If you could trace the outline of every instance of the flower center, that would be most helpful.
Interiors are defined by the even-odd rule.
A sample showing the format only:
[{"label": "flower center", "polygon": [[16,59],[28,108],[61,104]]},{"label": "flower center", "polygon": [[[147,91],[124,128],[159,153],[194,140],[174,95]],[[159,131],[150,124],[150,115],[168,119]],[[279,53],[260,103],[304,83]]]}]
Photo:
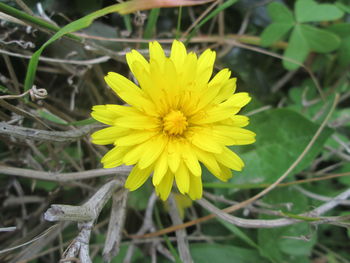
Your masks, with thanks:
[{"label": "flower center", "polygon": [[184,131],[188,125],[187,119],[186,118],[181,111],[175,110],[171,110],[163,119],[163,125],[164,129],[168,134],[173,135],[181,135]]}]

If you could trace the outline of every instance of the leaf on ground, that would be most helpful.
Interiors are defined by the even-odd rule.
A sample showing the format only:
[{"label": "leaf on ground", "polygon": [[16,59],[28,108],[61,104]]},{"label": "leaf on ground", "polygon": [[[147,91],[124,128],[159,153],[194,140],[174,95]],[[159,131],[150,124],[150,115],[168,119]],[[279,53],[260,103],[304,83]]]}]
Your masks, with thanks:
[{"label": "leaf on ground", "polygon": [[[263,255],[271,257],[278,262],[300,262],[293,259],[303,256],[308,255],[311,251],[316,241],[316,236],[313,232],[308,223],[302,223],[284,227],[269,229],[258,229],[258,243],[263,251]],[[275,209],[296,214],[307,211],[308,209],[308,200],[303,194],[291,188],[285,189],[276,189],[266,195],[263,199],[264,202],[275,207]],[[261,215],[260,219],[270,219],[275,217],[266,215]]]},{"label": "leaf on ground", "polygon": [[293,24],[289,23],[272,23],[262,32],[261,39],[261,45],[264,46],[269,46],[278,41],[282,39],[288,32],[293,26]]},{"label": "leaf on ground", "polygon": [[[235,172],[236,176],[232,178],[230,182],[235,184],[246,183],[272,183],[287,170],[303,151],[314,135],[319,126],[310,121],[300,114],[291,110],[281,109],[272,110],[257,114],[251,117],[251,124],[247,127],[257,134],[256,141],[253,145],[241,147],[238,152],[236,147],[232,147],[242,158],[245,162],[245,166],[242,172]],[[323,146],[327,139],[332,133],[331,129],[326,128],[317,139],[313,146],[299,164],[292,172],[290,176],[299,172],[306,168],[322,150]]]},{"label": "leaf on ground", "polygon": [[325,30],[317,28],[313,26],[307,25],[300,25],[301,34],[302,34],[308,45],[310,49],[310,50],[315,51],[321,53],[327,53],[336,50],[339,46],[341,41],[339,37],[335,34]]},{"label": "leaf on ground", "polygon": [[209,263],[215,262],[216,263],[229,263],[233,262],[238,263],[246,263],[259,262],[261,263],[266,262],[263,258],[262,259],[256,250],[242,248],[235,246],[204,243],[203,243],[201,244],[194,244],[190,246],[190,251],[193,258],[194,262]]},{"label": "leaf on ground", "polygon": [[268,13],[271,18],[274,22],[284,23],[293,24],[294,22],[294,18],[292,13],[287,6],[278,2],[273,2],[269,4],[267,8],[268,9]]},{"label": "leaf on ground", "polygon": [[307,42],[303,35],[299,24],[298,26],[295,26],[290,37],[288,44],[288,46],[284,53],[284,56],[296,62],[294,62],[284,59],[283,62],[284,67],[289,70],[294,70],[300,67],[298,63],[302,64],[305,60],[310,50]]},{"label": "leaf on ground", "polygon": [[316,2],[312,0],[298,0],[295,5],[295,11],[296,19],[297,21],[302,23],[307,22],[315,22],[328,21],[335,20],[341,18],[344,14],[345,13],[336,6],[337,5],[329,4],[319,4]]}]

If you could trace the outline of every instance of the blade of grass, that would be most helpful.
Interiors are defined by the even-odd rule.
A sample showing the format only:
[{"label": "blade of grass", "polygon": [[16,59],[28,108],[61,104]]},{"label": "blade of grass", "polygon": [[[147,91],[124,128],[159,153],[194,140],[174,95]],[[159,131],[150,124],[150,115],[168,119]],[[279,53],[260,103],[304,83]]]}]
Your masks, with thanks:
[{"label": "blade of grass", "polygon": [[124,15],[123,18],[125,26],[127,30],[127,31],[132,32],[132,25],[130,15]]},{"label": "blade of grass", "polygon": [[237,2],[239,0],[229,0],[220,5],[210,13],[197,25],[195,27],[192,31],[187,37],[185,43],[186,44],[188,44],[191,39],[196,33],[202,26],[213,18],[220,12],[224,10]]},{"label": "blade of grass", "polygon": [[180,6],[178,12],[179,12],[178,15],[177,26],[176,30],[176,34],[175,38],[177,39],[179,38],[181,34],[180,32],[181,28],[182,12],[182,6]]},{"label": "blade of grass", "polygon": [[[143,36],[144,39],[151,39],[154,33],[159,16],[160,10],[160,8],[155,8],[150,11],[147,21],[145,30]],[[142,43],[141,48],[147,48],[147,44],[143,44]]]}]

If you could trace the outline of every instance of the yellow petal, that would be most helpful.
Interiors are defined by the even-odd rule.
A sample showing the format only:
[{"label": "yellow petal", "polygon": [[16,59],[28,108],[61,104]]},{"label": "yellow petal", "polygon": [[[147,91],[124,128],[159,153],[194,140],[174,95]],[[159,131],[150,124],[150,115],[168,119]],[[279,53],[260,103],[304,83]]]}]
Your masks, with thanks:
[{"label": "yellow petal", "polygon": [[179,146],[179,144],[176,139],[174,140],[169,140],[166,151],[167,151],[168,156],[168,163],[170,170],[174,173],[176,172],[179,166],[181,159],[181,150]]},{"label": "yellow petal", "polygon": [[127,148],[131,149],[125,154],[123,158],[123,162],[127,165],[131,165],[136,164],[139,160],[141,156],[145,151],[149,151],[150,149],[147,148],[147,146],[146,142],[145,142],[136,146],[130,147]]},{"label": "yellow petal", "polygon": [[188,193],[190,184],[189,173],[188,169],[184,163],[182,162],[181,162],[178,169],[175,174],[175,178],[176,184],[180,192],[181,193],[183,194]]},{"label": "yellow petal", "polygon": [[112,144],[114,143],[116,139],[127,134],[129,131],[129,130],[124,128],[113,126],[114,127],[109,127],[95,132],[91,135],[92,141],[95,144],[101,145]]},{"label": "yellow petal", "polygon": [[209,87],[220,86],[221,86],[229,79],[231,75],[231,71],[229,69],[225,68],[225,69],[220,70],[213,78],[208,84]]},{"label": "yellow petal", "polygon": [[118,111],[120,107],[124,107],[123,106],[117,105],[96,105],[92,107],[93,112],[92,110],[91,116],[96,120],[105,124],[112,125],[117,117],[121,115],[119,113]]},{"label": "yellow petal", "polygon": [[[160,112],[159,107],[163,105],[160,104],[161,97],[160,96],[159,86],[155,84],[154,80],[151,77],[151,73],[146,71],[142,65],[141,65],[138,61],[134,62],[133,67],[135,73],[138,77],[137,78],[139,83],[141,87],[145,92],[151,99],[157,107],[156,111]],[[149,67],[154,67],[154,63]],[[158,73],[159,75],[159,71],[158,69]]]},{"label": "yellow petal", "polygon": [[140,158],[138,165],[141,169],[145,168],[152,164],[153,164],[163,151],[165,146],[167,142],[167,138],[166,137],[162,135],[157,135],[159,136],[155,136],[147,141],[145,144],[145,149],[149,149],[143,153]]},{"label": "yellow petal", "polygon": [[155,161],[163,150],[166,142],[162,135],[159,136],[156,136],[144,142],[139,145],[133,147],[129,152],[124,155],[123,161],[126,165],[130,165],[140,161],[139,166],[140,170],[148,166]]},{"label": "yellow petal", "polygon": [[208,84],[208,85],[203,86],[205,87],[201,92],[201,97],[197,105],[196,111],[194,112],[197,112],[201,110],[205,107],[211,104],[218,104],[218,102],[217,97],[223,85],[228,79],[231,73],[228,69],[223,69],[217,74],[215,76]]},{"label": "yellow petal", "polygon": [[114,147],[114,148],[105,154],[101,161],[103,164],[104,168],[111,168],[116,167],[122,164],[123,162],[123,158],[126,152],[130,150],[130,148],[128,147]]},{"label": "yellow petal", "polygon": [[125,187],[131,191],[133,191],[140,187],[140,186],[144,184],[144,183],[148,178],[153,168],[154,167],[149,167],[145,169],[141,169],[137,166],[135,166],[130,173],[125,183]]},{"label": "yellow petal", "polygon": [[132,50],[132,51],[126,54],[126,60],[128,64],[131,71],[137,80],[139,80],[139,76],[138,72],[136,72],[134,67],[136,63],[135,62],[141,66],[143,70],[148,71],[149,71],[149,64],[145,58],[137,51],[136,50]]},{"label": "yellow petal", "polygon": [[123,76],[119,74],[113,72],[109,72],[107,76],[105,76],[105,80],[108,85],[117,93],[119,97],[129,104],[143,111],[150,112],[155,112],[155,107],[151,101],[146,98],[144,92],[132,82]]},{"label": "yellow petal", "polygon": [[153,129],[158,128],[160,124],[158,119],[154,117],[149,116],[139,114],[141,115],[119,117],[115,120],[114,125],[126,128],[135,129],[142,129],[140,130],[147,129]]},{"label": "yellow petal", "polygon": [[202,185],[202,178],[197,176],[190,176],[190,186],[188,194],[192,200],[194,200],[201,199],[202,195],[202,190],[203,192]]},{"label": "yellow petal", "polygon": [[225,120],[229,118],[239,111],[240,109],[239,107],[233,108],[226,107],[222,107],[221,105],[217,106],[214,106],[201,113],[202,112],[200,112],[196,114],[192,117],[190,118],[190,122],[197,125],[210,124],[210,123],[219,122]]},{"label": "yellow petal", "polygon": [[249,123],[249,118],[245,116],[241,115],[236,115],[231,117],[232,123],[233,121],[232,125],[238,127],[244,127],[248,125]]},{"label": "yellow petal", "polygon": [[163,178],[163,177],[166,173],[168,169],[167,157],[167,153],[168,152],[164,151],[163,152],[160,156],[156,162],[153,175],[152,181],[154,186],[158,185]]},{"label": "yellow petal", "polygon": [[157,195],[164,201],[167,199],[171,191],[174,179],[174,175],[172,172],[168,171],[163,177],[161,182],[155,187]]},{"label": "yellow petal", "polygon": [[224,84],[222,84],[219,92],[217,96],[213,102],[216,103],[220,103],[226,100],[235,92],[236,88],[236,83],[237,79],[235,78],[231,78],[224,82]]},{"label": "yellow petal", "polygon": [[240,157],[235,153],[226,147],[225,147],[222,153],[216,155],[216,157],[217,161],[227,167],[237,171],[241,171],[244,166],[244,164]]},{"label": "yellow petal", "polygon": [[164,73],[163,77],[167,84],[165,90],[167,95],[169,99],[170,104],[169,106],[173,108],[177,108],[179,100],[179,97],[180,87],[177,82],[178,80],[176,69],[172,60],[166,58],[164,65],[165,71],[164,69],[165,75]]},{"label": "yellow petal", "polygon": [[[139,130],[128,130],[130,131],[126,134],[117,138],[115,144],[121,146],[127,146],[139,144],[149,139],[154,136],[158,133],[157,131]],[[124,128],[119,128],[122,129],[126,129]]]},{"label": "yellow petal", "polygon": [[195,150],[197,156],[201,163],[203,163],[209,171],[213,174],[220,174],[221,170],[213,153],[210,153],[194,147],[193,149]]},{"label": "yellow petal", "polygon": [[222,150],[224,145],[223,145],[219,143],[215,140],[213,140],[213,134],[209,128],[203,128],[205,127],[201,128],[191,128],[191,129],[187,136],[188,141],[197,147],[205,151],[211,152],[214,153],[220,153]]},{"label": "yellow petal", "polygon": [[232,171],[227,167],[219,163],[220,171],[220,173],[218,173],[212,174],[220,180],[227,183],[228,179],[232,178]]},{"label": "yellow petal", "polygon": [[192,150],[192,145],[186,142],[182,142],[180,146],[182,150],[182,158],[184,162],[193,175],[197,176],[201,176],[202,171],[197,157],[193,149]]},{"label": "yellow petal", "polygon": [[224,102],[220,104],[221,107],[240,108],[244,107],[244,106],[250,102],[251,98],[248,93],[244,92],[242,92],[234,94]]},{"label": "yellow petal", "polygon": [[150,61],[150,63],[153,63],[154,60],[160,67],[161,68],[163,68],[164,62],[166,57],[165,56],[164,51],[161,46],[157,41],[154,41],[149,43]]},{"label": "yellow petal", "polygon": [[187,52],[185,47],[183,43],[179,41],[175,40],[174,40],[172,44],[170,59],[172,60],[175,66],[177,71],[180,72],[182,71],[182,67],[184,63],[184,61],[187,55]]},{"label": "yellow petal", "polygon": [[197,55],[192,52],[190,52],[186,57],[183,65],[182,66],[182,75],[179,81],[179,86],[184,87],[188,90],[194,89],[194,81],[196,76],[195,74],[197,66]]},{"label": "yellow petal", "polygon": [[251,144],[255,142],[255,133],[251,131],[238,127],[237,127],[218,125],[219,126],[214,126],[213,131],[214,136],[218,136],[222,139],[221,141],[226,145],[244,145]]},{"label": "yellow petal", "polygon": [[214,99],[215,99],[219,91],[220,86],[218,85],[216,86],[208,87],[202,91],[202,96],[199,101],[197,105],[195,113],[201,110],[210,104],[212,104]]},{"label": "yellow petal", "polygon": [[197,69],[196,76],[199,85],[201,84],[208,83],[209,80],[212,74],[213,69],[216,56],[216,52],[209,49],[207,49],[202,53],[198,59]]}]

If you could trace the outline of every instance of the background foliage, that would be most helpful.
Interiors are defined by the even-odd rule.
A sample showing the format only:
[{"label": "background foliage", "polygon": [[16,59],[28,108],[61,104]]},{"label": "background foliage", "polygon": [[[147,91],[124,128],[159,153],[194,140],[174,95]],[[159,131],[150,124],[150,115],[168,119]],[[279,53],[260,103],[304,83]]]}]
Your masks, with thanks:
[{"label": "background foliage", "polygon": [[[49,130],[69,130],[91,125],[90,109],[95,104],[122,103],[106,86],[102,77],[111,70],[132,78],[125,63],[124,54],[133,47],[145,52],[147,38],[169,43],[175,37],[180,37],[190,49],[199,52],[209,47],[217,50],[218,60],[216,71],[227,66],[238,79],[238,91],[249,91],[254,99],[244,112],[252,118],[249,128],[257,134],[257,142],[252,146],[232,147],[245,161],[246,167],[227,183],[221,183],[207,172],[203,175],[206,197],[219,208],[247,199],[274,182],[292,166],[293,170],[284,182],[251,206],[241,211],[236,212],[236,216],[252,219],[265,219],[280,218],[281,213],[292,217],[310,211],[350,188],[349,102],[350,90],[350,4],[347,0],[327,1],[302,0],[290,1],[226,0],[193,7],[152,9],[127,15],[115,13],[115,8],[100,10],[116,2],[97,0],[81,0],[67,1],[43,0],[12,1],[0,0],[0,15],[0,96],[19,94],[31,89],[33,83],[39,88],[45,88],[49,95],[43,100],[33,101],[27,96],[13,100],[0,98],[0,120],[17,126]],[[22,244],[43,232],[51,225],[42,219],[43,212],[53,203],[78,205],[87,199],[107,178],[98,178],[68,183],[51,182],[11,176],[1,170],[4,166],[59,173],[84,171],[101,167],[99,160],[108,147],[92,145],[87,136],[77,141],[61,143],[23,140],[0,133],[0,227],[16,226],[16,232],[0,233],[0,250]],[[307,221],[286,227],[249,229],[239,228],[220,219],[213,219],[186,229],[191,242],[189,246],[194,262],[350,262],[349,249],[349,234],[346,228],[327,224],[315,225]],[[76,226],[68,225],[46,243],[41,242],[33,253],[24,254],[25,246],[0,255],[0,261],[28,260],[32,262],[58,262],[62,252],[76,235]],[[125,233],[120,252],[111,262],[124,262],[130,241],[126,233],[135,233],[142,223],[152,187],[147,184],[139,190],[129,194]],[[90,249],[94,262],[102,262],[101,252],[107,227],[110,204],[106,203],[91,237]],[[199,205],[177,200],[185,222],[209,214]],[[158,200],[154,216],[158,230],[172,225],[168,215],[168,208]],[[150,241],[137,246],[129,262],[151,262]],[[337,93],[339,100],[327,124],[306,155],[294,166],[294,162],[304,151],[331,110]],[[325,216],[342,216],[348,213],[349,203],[345,202],[328,212]],[[173,239],[173,234],[159,237],[177,259],[176,242],[165,242]],[[159,262],[169,262],[167,258],[160,254],[156,257]],[[71,34],[81,28],[80,34]],[[343,226],[349,223],[348,219],[342,222]]]}]

